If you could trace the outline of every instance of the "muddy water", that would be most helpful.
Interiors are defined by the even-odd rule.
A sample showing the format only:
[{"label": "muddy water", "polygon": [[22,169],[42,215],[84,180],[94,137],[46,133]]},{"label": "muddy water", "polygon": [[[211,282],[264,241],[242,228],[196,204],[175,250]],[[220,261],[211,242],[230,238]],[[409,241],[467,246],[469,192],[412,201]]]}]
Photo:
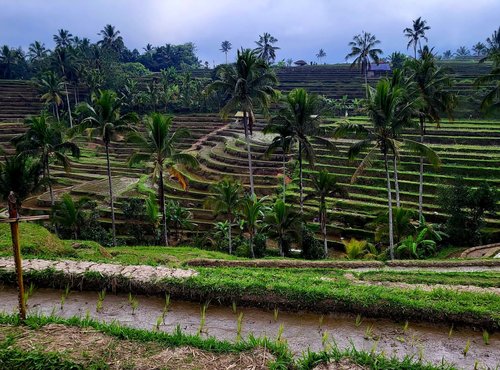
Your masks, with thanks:
[{"label": "muddy water", "polygon": [[[490,335],[490,345],[484,345],[482,333],[466,329],[454,329],[450,338],[448,326],[410,323],[404,330],[404,324],[378,319],[363,319],[357,322],[354,316],[334,314],[322,316],[316,314],[279,312],[275,321],[275,312],[251,308],[237,308],[238,313],[234,314],[231,307],[225,307],[209,304],[206,314],[206,322],[202,336],[214,336],[219,339],[235,340],[237,333],[237,319],[239,312],[243,312],[243,338],[250,333],[258,336],[276,337],[282,325],[282,339],[286,340],[294,354],[299,355],[309,347],[313,351],[322,350],[324,334],[327,331],[329,340],[333,340],[342,348],[353,346],[369,351],[375,348],[377,352],[398,356],[411,355],[437,364],[443,360],[456,364],[459,368],[472,369],[477,361],[481,368],[495,368],[500,365],[500,333]],[[38,288],[28,302],[29,312],[47,315],[52,313],[64,317],[89,315],[99,320],[108,322],[115,321],[128,326],[152,330],[161,314],[164,306],[164,300],[156,297],[137,296],[138,306],[134,315],[127,295],[106,294],[101,312],[96,312],[98,296],[96,292],[71,292],[61,310],[61,291]],[[171,331],[178,325],[187,333],[197,334],[200,324],[200,304],[176,301],[172,302],[160,330]],[[14,312],[17,302],[17,292],[9,287],[0,288],[0,312]],[[468,340],[471,344],[466,357],[462,354]]]}]

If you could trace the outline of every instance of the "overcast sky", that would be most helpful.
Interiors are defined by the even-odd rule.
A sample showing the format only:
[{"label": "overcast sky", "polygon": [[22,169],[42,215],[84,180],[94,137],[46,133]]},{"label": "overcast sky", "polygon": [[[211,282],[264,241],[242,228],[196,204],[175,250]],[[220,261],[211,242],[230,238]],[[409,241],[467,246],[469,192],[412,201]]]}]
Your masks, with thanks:
[{"label": "overcast sky", "polygon": [[228,40],[234,45],[230,57],[234,58],[237,47],[254,47],[259,34],[268,32],[278,39],[277,60],[291,58],[309,61],[316,60],[315,55],[321,47],[327,52],[326,62],[342,62],[348,51],[347,43],[357,34],[364,30],[373,34],[381,41],[381,47],[387,55],[396,50],[406,51],[407,40],[403,37],[403,29],[411,25],[413,19],[422,16],[432,28],[428,31],[429,43],[440,52],[449,49],[454,51],[463,44],[469,48],[476,42],[485,40],[500,24],[500,0],[252,0],[243,1],[231,0],[0,0],[0,45],[21,46],[26,49],[29,44],[35,40],[43,41],[48,47],[53,48],[52,35],[60,28],[68,29],[73,35],[98,40],[97,34],[108,22],[120,30],[126,44],[131,49],[136,48],[140,50],[148,43],[159,46],[168,43],[177,44],[191,41],[195,43],[199,58],[216,64],[224,62],[224,55],[219,50],[221,41]]}]

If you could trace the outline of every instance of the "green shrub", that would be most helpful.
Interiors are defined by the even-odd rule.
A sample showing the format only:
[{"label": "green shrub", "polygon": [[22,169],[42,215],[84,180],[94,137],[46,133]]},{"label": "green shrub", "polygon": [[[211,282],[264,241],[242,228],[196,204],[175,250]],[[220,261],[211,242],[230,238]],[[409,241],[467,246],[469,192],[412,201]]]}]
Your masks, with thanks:
[{"label": "green shrub", "polygon": [[302,253],[302,257],[306,259],[323,259],[326,257],[324,253],[324,249],[322,244],[319,240],[315,239],[314,234],[307,226],[302,226],[302,241],[301,245]]}]

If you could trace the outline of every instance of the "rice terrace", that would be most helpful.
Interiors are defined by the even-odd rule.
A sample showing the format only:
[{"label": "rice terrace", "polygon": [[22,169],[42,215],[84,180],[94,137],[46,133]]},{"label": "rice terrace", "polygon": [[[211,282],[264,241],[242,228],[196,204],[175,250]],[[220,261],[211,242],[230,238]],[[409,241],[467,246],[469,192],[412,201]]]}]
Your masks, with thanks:
[{"label": "rice terrace", "polygon": [[[366,0],[353,17],[354,4],[316,0],[307,3],[258,1],[246,4],[244,23],[238,16],[239,2],[153,1],[62,2],[58,0],[42,6],[27,0],[15,7],[0,1],[0,181],[0,369],[500,369],[500,41],[499,6],[485,0],[410,4],[389,0],[384,5]],[[50,23],[34,21],[50,13]],[[171,20],[156,22],[162,13]]]}]

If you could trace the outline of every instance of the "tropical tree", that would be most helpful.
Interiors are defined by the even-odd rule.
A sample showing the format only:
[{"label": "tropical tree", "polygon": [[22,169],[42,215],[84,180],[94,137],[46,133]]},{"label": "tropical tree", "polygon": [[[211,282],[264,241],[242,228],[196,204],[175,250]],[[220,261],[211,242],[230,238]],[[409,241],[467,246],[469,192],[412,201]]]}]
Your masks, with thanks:
[{"label": "tropical tree", "polygon": [[190,230],[197,226],[192,220],[193,216],[192,212],[185,208],[181,206],[178,201],[171,200],[166,203],[165,207],[167,216],[167,223],[170,225],[174,232],[174,237],[177,242],[179,239],[179,231],[182,229],[186,230]]},{"label": "tropical tree", "polygon": [[393,52],[388,58],[389,61],[392,69],[402,69],[405,61],[408,57],[404,54],[400,52]]},{"label": "tropical tree", "polygon": [[347,122],[341,123],[335,131],[335,136],[340,137],[350,133],[364,138],[351,146],[348,151],[348,157],[352,160],[367,148],[367,153],[352,176],[351,183],[355,182],[358,177],[367,167],[371,166],[378,153],[382,153],[386,179],[389,226],[389,248],[391,260],[394,256],[393,214],[392,195],[389,166],[389,159],[400,155],[400,147],[405,145],[411,150],[426,156],[435,165],[439,165],[439,158],[433,150],[420,143],[407,139],[395,138],[395,134],[412,124],[411,120],[418,106],[418,100],[408,99],[408,94],[406,90],[406,86],[395,83],[389,79],[385,78],[379,81],[375,89],[370,88],[369,99],[367,108],[371,124],[370,129],[362,125]]},{"label": "tropical tree", "polygon": [[486,75],[478,77],[474,84],[477,86],[485,85],[488,86],[489,91],[483,99],[481,103],[481,108],[486,114],[494,112],[496,110],[500,110],[500,48],[497,53],[491,54],[486,58],[493,62],[492,70]]},{"label": "tropical tree", "polygon": [[172,117],[164,115],[160,113],[151,113],[149,117],[145,120],[146,130],[144,134],[132,131],[128,136],[128,141],[134,143],[139,147],[140,151],[133,154],[129,159],[130,165],[143,161],[150,161],[153,165],[153,182],[157,182],[158,186],[158,198],[160,206],[160,211],[162,215],[163,239],[165,246],[168,246],[167,213],[166,215],[165,200],[164,175],[165,170],[178,181],[185,191],[187,188],[187,181],[180,171],[175,168],[175,164],[186,164],[192,166],[197,166],[198,162],[191,154],[178,152],[175,148],[182,140],[190,135],[186,129],[180,128],[176,130],[172,130]]},{"label": "tropical tree", "polygon": [[321,48],[317,54],[316,55],[316,56],[318,59],[321,64],[321,60],[327,55],[325,51]]},{"label": "tropical tree", "polygon": [[89,203],[89,198],[83,197],[75,201],[68,193],[62,195],[60,202],[52,206],[52,221],[53,223],[69,230],[75,240],[79,238],[80,233],[80,229],[85,220],[84,221],[85,210]]},{"label": "tropical tree", "polygon": [[423,39],[428,43],[428,39],[425,34],[426,31],[430,30],[430,26],[425,25],[427,22],[420,17],[414,20],[411,28],[405,28],[403,32],[408,39],[409,37],[409,41],[407,45],[408,50],[413,44],[414,54],[414,58],[417,59],[417,44],[420,50],[422,49],[421,44],[421,39]]},{"label": "tropical tree", "polygon": [[443,59],[447,60],[452,59],[453,55],[454,54],[450,51],[452,50],[445,50],[447,51],[443,52],[443,56],[442,54]]},{"label": "tropical tree", "polygon": [[115,29],[115,27],[108,23],[99,33],[102,38],[97,44],[101,46],[105,49],[111,50],[115,52],[120,52],[124,48],[124,44],[122,36],[120,36],[120,31]]},{"label": "tropical tree", "polygon": [[255,258],[254,245],[254,238],[257,232],[259,227],[262,223],[266,209],[267,208],[264,203],[266,197],[258,199],[255,194],[250,194],[245,197],[242,202],[241,211],[241,215],[244,221],[244,225],[246,230],[249,234],[249,246],[251,258]]},{"label": "tropical tree", "polygon": [[24,156],[13,156],[9,158],[5,158],[5,162],[0,162],[0,198],[7,199],[11,191],[15,193],[19,206],[24,199],[41,186],[40,178],[43,170],[39,160],[35,158]]},{"label": "tropical tree", "polygon": [[256,41],[257,46],[254,50],[258,55],[258,57],[267,63],[273,63],[276,58],[276,50],[280,49],[279,47],[273,46],[278,40],[266,31],[263,35],[259,35],[259,41]]},{"label": "tropical tree", "polygon": [[481,42],[478,42],[472,46],[472,49],[476,56],[484,56],[487,52],[487,48],[485,44]]},{"label": "tropical tree", "polygon": [[12,78],[14,74],[14,68],[19,62],[22,56],[19,49],[11,48],[4,44],[0,50],[0,68],[3,72],[3,78]]},{"label": "tropical tree", "polygon": [[74,54],[74,50],[70,48],[59,47],[54,50],[53,55],[53,64],[55,69],[59,71],[59,75],[61,76],[65,91],[70,128],[74,127],[72,118],[71,107],[67,85],[77,73],[76,70],[76,55]]},{"label": "tropical tree", "polygon": [[487,47],[487,55],[491,56],[493,54],[500,52],[500,26],[497,31],[496,29],[491,36],[486,39]]},{"label": "tropical tree", "polygon": [[52,106],[52,110],[58,121],[60,124],[60,119],[59,108],[63,103],[63,96],[66,94],[64,82],[52,71],[48,71],[39,78],[34,83],[41,95],[40,99],[47,105]]},{"label": "tropical tree", "polygon": [[[439,127],[442,113],[447,114],[450,119],[452,116],[452,112],[456,102],[456,96],[448,89],[454,84],[452,80],[443,69],[436,64],[434,56],[430,53],[427,53],[419,59],[408,60],[404,66],[411,79],[415,82],[417,90],[421,100],[417,115],[420,123],[420,143],[424,145],[424,139],[426,131],[426,122],[434,122]],[[424,156],[420,156],[419,183],[419,219],[423,214],[423,186]]]},{"label": "tropical tree", "polygon": [[28,55],[30,62],[34,62],[43,60],[48,55],[49,51],[49,50],[46,49],[45,44],[39,41],[35,41],[29,45],[28,54]]},{"label": "tropical tree", "polygon": [[332,147],[332,144],[327,140],[319,136],[325,132],[320,126],[319,105],[319,99],[317,95],[313,94],[308,94],[305,89],[299,88],[291,91],[284,100],[284,108],[280,109],[277,115],[272,117],[271,124],[278,126],[285,126],[284,130],[288,130],[292,133],[285,139],[291,143],[284,143],[288,146],[298,142],[299,181],[300,199],[300,204],[301,214],[303,211],[303,203],[304,199],[303,190],[303,159],[305,158],[310,164],[314,164],[315,158],[313,145],[310,139],[313,138],[325,146]]},{"label": "tropical tree", "polygon": [[469,56],[470,56],[470,50],[465,46],[461,46],[456,50],[455,54],[456,58],[463,58]]},{"label": "tropical tree", "polygon": [[72,34],[67,30],[61,29],[59,29],[57,33],[53,37],[53,39],[56,44],[56,48],[64,48],[68,47],[72,45],[74,39]]},{"label": "tropical tree", "polygon": [[354,58],[351,67],[358,66],[364,75],[366,90],[366,95],[368,98],[368,86],[367,75],[372,62],[375,62],[378,66],[379,60],[379,55],[383,53],[381,49],[375,47],[381,42],[375,38],[376,36],[363,31],[361,34],[354,36],[352,41],[348,44],[351,48],[351,52],[346,56],[346,60]]},{"label": "tropical tree", "polygon": [[242,201],[242,197],[243,188],[241,183],[229,178],[225,178],[211,186],[211,192],[213,193],[206,201],[205,205],[213,210],[216,215],[223,214],[225,215],[228,223],[228,240],[229,254],[232,254],[232,228],[238,208],[240,207]]},{"label": "tropical tree", "polygon": [[226,61],[226,65],[228,62],[227,55],[230,50],[232,49],[232,44],[228,41],[226,40],[221,43],[221,47],[222,48],[218,49],[224,53],[225,53]]},{"label": "tropical tree", "polygon": [[286,205],[284,201],[278,199],[266,214],[264,220],[269,237],[277,239],[281,258],[284,257],[286,249],[288,251],[288,245],[293,241],[300,241],[301,235],[301,228],[302,224],[300,215],[294,211],[291,207]]},{"label": "tropical tree", "polygon": [[61,164],[66,171],[70,171],[71,163],[65,152],[71,152],[72,156],[79,157],[80,151],[77,145],[70,141],[65,141],[62,126],[52,123],[47,115],[43,114],[37,117],[26,118],[25,123],[28,127],[27,131],[13,140],[16,145],[17,152],[21,155],[28,155],[39,159],[43,169],[43,178],[48,185],[51,202],[51,206],[54,206],[55,202],[52,185],[52,180],[50,174],[50,164],[52,160],[56,163]]},{"label": "tropical tree", "polygon": [[335,176],[331,174],[326,170],[322,170],[311,177],[314,192],[306,197],[306,199],[310,199],[319,198],[319,219],[323,240],[325,257],[328,255],[327,234],[327,216],[326,199],[327,197],[346,196],[347,192],[342,186],[337,183]]},{"label": "tropical tree", "polygon": [[90,137],[97,135],[101,137],[105,147],[107,166],[107,171],[112,219],[112,239],[113,246],[116,246],[116,227],[115,222],[114,199],[109,152],[111,140],[115,138],[117,133],[132,130],[131,123],[138,122],[138,116],[134,113],[129,113],[122,115],[120,111],[122,104],[121,100],[117,96],[115,92],[108,90],[104,90],[93,96],[91,104],[85,103],[81,103],[77,108],[77,112],[82,118],[80,125],[80,130],[86,131]]},{"label": "tropical tree", "polygon": [[228,114],[239,110],[243,111],[243,121],[247,151],[251,194],[254,194],[254,184],[252,164],[252,156],[250,146],[250,136],[252,132],[254,118],[253,113],[254,109],[259,108],[266,114],[272,98],[275,94],[273,87],[277,82],[276,76],[269,69],[266,63],[257,57],[256,52],[249,49],[243,50],[238,50],[236,65],[224,65],[220,70],[218,79],[208,86],[208,91],[217,90],[224,94],[228,99],[221,111],[222,115],[226,118]]}]

